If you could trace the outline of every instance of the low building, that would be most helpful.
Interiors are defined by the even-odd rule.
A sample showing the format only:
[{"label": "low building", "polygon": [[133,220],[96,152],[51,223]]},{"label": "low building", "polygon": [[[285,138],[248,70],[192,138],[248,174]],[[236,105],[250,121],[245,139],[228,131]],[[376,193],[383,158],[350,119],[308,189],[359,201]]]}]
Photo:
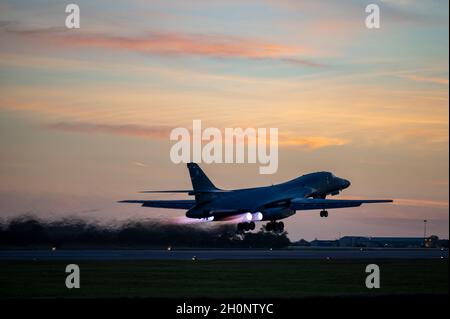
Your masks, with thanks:
[{"label": "low building", "polygon": [[337,240],[320,240],[316,239],[310,242],[312,248],[313,247],[338,247],[339,245],[339,241]]},{"label": "low building", "polygon": [[433,247],[437,246],[439,239],[435,236],[430,236],[425,239],[422,237],[374,237],[352,236],[346,236],[339,239],[339,247],[381,247],[404,248]]},{"label": "low building", "polygon": [[346,236],[339,239],[339,246],[342,247],[368,247],[369,243],[369,237],[357,236]]},{"label": "low building", "polygon": [[301,240],[295,242],[290,245],[292,246],[296,246],[307,247],[311,246],[311,243],[303,239],[299,239]]}]

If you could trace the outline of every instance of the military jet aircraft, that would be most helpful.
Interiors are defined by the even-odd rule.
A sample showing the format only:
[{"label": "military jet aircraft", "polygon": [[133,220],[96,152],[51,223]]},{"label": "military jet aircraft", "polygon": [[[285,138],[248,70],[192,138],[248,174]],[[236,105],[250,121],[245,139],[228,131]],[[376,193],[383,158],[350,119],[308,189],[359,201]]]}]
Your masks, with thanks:
[{"label": "military jet aircraft", "polygon": [[277,221],[293,215],[299,210],[320,210],[320,217],[328,217],[328,209],[340,208],[357,207],[367,203],[383,203],[392,202],[392,200],[353,200],[325,199],[329,195],[336,195],[350,186],[350,181],[340,178],[329,172],[317,172],[304,175],[280,184],[262,187],[231,190],[223,190],[215,187],[199,166],[195,163],[187,163],[193,188],[192,190],[177,190],[145,191],[141,193],[184,193],[195,196],[195,200],[124,200],[120,203],[136,203],[146,207],[178,209],[186,209],[186,217],[208,221],[214,221],[235,220],[239,231],[255,230],[255,221],[269,221],[266,225],[266,231],[282,232],[284,228],[283,222]]}]

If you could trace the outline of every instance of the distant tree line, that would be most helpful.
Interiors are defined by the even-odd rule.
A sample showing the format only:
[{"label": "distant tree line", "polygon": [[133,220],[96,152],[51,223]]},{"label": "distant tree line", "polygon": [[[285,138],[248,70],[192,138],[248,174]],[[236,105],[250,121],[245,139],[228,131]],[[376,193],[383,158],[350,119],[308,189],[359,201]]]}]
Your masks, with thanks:
[{"label": "distant tree line", "polygon": [[131,220],[111,225],[104,225],[79,219],[66,218],[52,221],[44,220],[31,216],[22,216],[6,221],[0,221],[0,248],[17,247],[41,247],[45,246],[62,248],[105,247],[170,247],[239,248],[282,248],[291,244],[286,232],[275,234],[271,232],[266,232],[263,227],[258,232],[242,233],[236,233],[236,225],[219,223],[207,227],[198,224],[192,225],[185,225],[171,224],[153,220]]}]

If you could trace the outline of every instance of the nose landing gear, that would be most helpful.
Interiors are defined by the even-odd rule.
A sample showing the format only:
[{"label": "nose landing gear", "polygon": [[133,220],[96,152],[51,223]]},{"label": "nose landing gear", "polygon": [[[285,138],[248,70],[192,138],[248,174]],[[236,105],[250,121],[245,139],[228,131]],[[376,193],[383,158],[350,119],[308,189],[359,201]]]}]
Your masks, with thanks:
[{"label": "nose landing gear", "polygon": [[320,217],[324,217],[324,218],[328,217],[328,211],[324,210],[320,211]]},{"label": "nose landing gear", "polygon": [[285,223],[281,222],[272,221],[266,224],[266,231],[281,232],[285,231],[284,230],[284,224]]}]

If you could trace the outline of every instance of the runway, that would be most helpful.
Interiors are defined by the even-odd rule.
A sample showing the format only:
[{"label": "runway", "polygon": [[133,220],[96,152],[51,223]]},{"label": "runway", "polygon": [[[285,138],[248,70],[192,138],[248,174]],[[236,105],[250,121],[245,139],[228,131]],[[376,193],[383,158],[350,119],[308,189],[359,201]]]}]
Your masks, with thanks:
[{"label": "runway", "polygon": [[201,260],[235,260],[288,259],[404,259],[448,259],[448,250],[434,249],[295,249],[273,250],[255,250],[251,249],[245,250],[178,250],[174,249],[170,250],[53,250],[0,250],[0,260],[28,260],[32,261],[43,260],[62,260],[66,261],[87,260],[188,260],[194,259]]}]

